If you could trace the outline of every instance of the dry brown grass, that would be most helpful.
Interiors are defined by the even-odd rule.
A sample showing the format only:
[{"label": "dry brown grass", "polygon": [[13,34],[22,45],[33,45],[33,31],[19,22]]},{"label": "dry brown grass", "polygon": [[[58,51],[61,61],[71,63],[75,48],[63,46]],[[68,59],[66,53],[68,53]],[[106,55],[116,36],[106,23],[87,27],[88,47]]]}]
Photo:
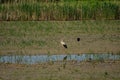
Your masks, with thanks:
[{"label": "dry brown grass", "polygon": [[102,63],[100,62],[81,62],[77,63],[67,62],[66,67],[67,68],[63,68],[62,64],[64,63],[59,62],[52,64],[47,63],[31,65],[15,64],[0,64],[0,79],[3,80],[62,80],[60,79],[65,80],[81,80],[79,79],[86,80],[107,80],[105,79],[110,80],[119,80],[120,78],[120,61],[116,61],[114,62],[110,61],[106,61]]}]

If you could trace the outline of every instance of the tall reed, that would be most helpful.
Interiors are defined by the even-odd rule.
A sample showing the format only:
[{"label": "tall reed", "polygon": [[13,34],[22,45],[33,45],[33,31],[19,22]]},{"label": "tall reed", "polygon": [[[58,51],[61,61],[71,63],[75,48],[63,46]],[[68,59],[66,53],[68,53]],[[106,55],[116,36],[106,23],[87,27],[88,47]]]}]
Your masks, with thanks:
[{"label": "tall reed", "polygon": [[43,2],[39,0],[17,0],[15,3],[14,0],[9,0],[12,2],[2,3],[1,2],[0,9],[0,20],[74,20],[91,19],[95,19],[93,20],[100,19],[120,19],[120,2],[114,1],[97,1],[93,0],[87,1],[72,1],[72,0],[68,2],[67,0],[66,1],[62,0],[58,2],[54,2],[54,0],[51,0],[51,2]]}]

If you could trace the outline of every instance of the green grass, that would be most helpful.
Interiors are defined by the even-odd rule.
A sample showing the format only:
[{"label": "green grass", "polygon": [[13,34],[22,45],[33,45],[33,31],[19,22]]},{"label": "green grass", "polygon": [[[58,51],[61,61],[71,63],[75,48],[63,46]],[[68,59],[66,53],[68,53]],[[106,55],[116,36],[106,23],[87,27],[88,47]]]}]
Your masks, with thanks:
[{"label": "green grass", "polygon": [[[119,49],[119,43],[120,35],[119,37],[120,29],[120,21],[103,21],[105,20],[97,21],[92,20],[90,21],[49,21],[21,21],[1,22],[0,29],[0,49],[1,55],[3,52],[1,51],[6,50],[4,51],[11,50],[21,50],[19,51],[24,50],[32,52],[29,50],[38,50],[39,53],[47,53],[49,52],[54,54],[55,53],[73,53],[90,52],[92,51],[93,53],[97,51],[98,52],[120,52]],[[61,45],[60,42],[61,39],[65,39],[63,40],[69,45],[67,50],[64,50]],[[76,42],[76,38],[79,37],[81,38],[81,42],[77,44]],[[97,49],[94,49],[95,48]]]},{"label": "green grass", "polygon": [[96,21],[92,20],[90,21],[67,21],[69,22],[61,21],[63,22],[57,21],[48,21],[50,22],[44,21],[39,22],[33,21],[23,21],[13,22],[15,21],[9,22],[1,22],[0,29],[0,35],[3,37],[10,37],[8,36],[13,37],[26,37],[31,36],[36,37],[53,35],[54,34],[58,35],[59,34],[64,34],[64,35],[68,33],[71,34],[73,33],[71,32],[75,32],[76,35],[78,30],[78,33],[82,33],[83,34],[87,33],[92,34],[113,33],[113,34],[115,33],[119,33],[120,31],[119,20],[117,21]]},{"label": "green grass", "polygon": [[0,8],[0,19],[3,20],[7,20],[9,21],[14,20],[18,21],[25,20],[43,20],[53,20],[62,21],[67,20],[69,21],[74,20],[91,19],[95,19],[93,20],[100,19],[114,19],[119,20],[120,18],[119,14],[120,12],[120,2],[118,1],[96,1],[93,0],[89,1],[61,1],[57,3],[55,2],[34,2],[24,1],[16,3],[1,3]]}]

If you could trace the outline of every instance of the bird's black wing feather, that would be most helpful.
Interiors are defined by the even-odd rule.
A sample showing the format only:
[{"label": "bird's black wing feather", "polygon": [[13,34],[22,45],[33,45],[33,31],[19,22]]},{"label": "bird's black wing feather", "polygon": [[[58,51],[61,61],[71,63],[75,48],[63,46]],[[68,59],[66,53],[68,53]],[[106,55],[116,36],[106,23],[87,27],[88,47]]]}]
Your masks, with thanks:
[{"label": "bird's black wing feather", "polygon": [[67,48],[67,45],[62,45],[66,48]]}]

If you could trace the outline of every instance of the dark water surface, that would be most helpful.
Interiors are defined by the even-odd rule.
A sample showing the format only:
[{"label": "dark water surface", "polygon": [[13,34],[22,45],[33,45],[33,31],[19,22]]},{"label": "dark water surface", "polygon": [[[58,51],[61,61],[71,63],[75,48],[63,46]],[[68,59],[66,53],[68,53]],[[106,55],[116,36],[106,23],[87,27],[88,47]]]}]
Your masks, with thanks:
[{"label": "dark water surface", "polygon": [[5,63],[13,63],[28,64],[33,64],[45,62],[54,61],[59,61],[68,60],[66,61],[71,60],[75,60],[79,62],[82,61],[89,60],[93,61],[91,60],[120,60],[120,54],[78,54],[80,55],[74,54],[70,54],[68,55],[14,55],[0,56],[0,62]]}]

